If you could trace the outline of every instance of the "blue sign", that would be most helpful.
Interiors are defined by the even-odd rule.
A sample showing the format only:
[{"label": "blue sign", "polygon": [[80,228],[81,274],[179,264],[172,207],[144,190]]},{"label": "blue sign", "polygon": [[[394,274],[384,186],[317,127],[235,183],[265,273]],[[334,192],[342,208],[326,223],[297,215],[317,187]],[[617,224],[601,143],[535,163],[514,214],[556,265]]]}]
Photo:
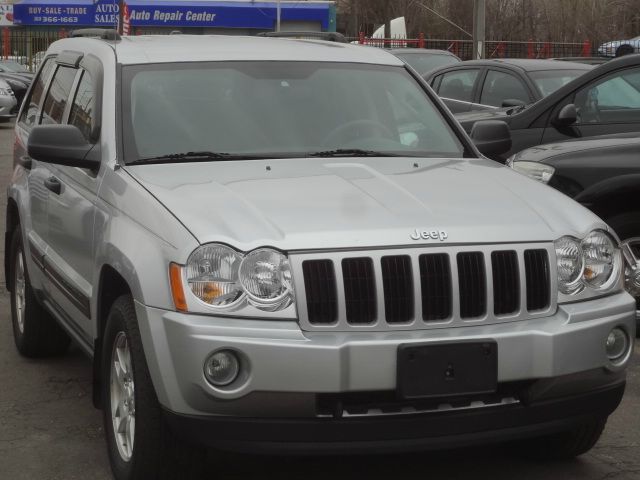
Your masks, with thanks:
[{"label": "blue sign", "polygon": [[93,15],[95,8],[92,1],[80,0],[67,0],[63,2],[58,2],[42,0],[38,2],[20,2],[14,4],[14,24],[17,25],[27,24],[32,25],[93,25]]},{"label": "blue sign", "polygon": [[[126,2],[129,12],[130,25],[134,27],[166,26],[171,27],[207,27],[272,29],[276,21],[276,4],[272,2],[261,2],[179,1],[130,0]],[[14,4],[14,24],[21,25],[100,26],[98,27],[117,26],[120,0],[66,0],[62,1],[48,0],[20,0]],[[282,2],[281,15],[283,21],[313,22],[318,23],[326,30],[330,25],[331,8],[329,4],[300,2],[290,3]]]}]

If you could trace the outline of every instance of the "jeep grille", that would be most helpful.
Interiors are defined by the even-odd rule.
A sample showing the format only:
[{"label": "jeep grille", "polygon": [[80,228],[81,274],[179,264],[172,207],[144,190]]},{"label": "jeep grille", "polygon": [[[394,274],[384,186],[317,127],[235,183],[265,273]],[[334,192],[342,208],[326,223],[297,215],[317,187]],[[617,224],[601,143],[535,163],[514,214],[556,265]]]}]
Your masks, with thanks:
[{"label": "jeep grille", "polygon": [[551,267],[550,260],[554,254],[552,245],[519,245],[445,248],[441,247],[364,252],[333,252],[291,255],[294,279],[298,296],[298,309],[301,327],[306,330],[399,330],[438,328],[484,323],[497,323],[522,320],[550,315],[555,312],[556,303],[551,293],[556,288],[555,269]]}]

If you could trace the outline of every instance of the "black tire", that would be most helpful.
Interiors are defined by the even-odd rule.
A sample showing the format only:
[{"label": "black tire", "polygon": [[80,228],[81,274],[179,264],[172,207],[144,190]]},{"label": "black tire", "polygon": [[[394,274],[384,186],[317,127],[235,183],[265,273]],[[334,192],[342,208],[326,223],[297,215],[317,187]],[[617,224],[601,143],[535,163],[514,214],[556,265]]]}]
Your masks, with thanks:
[{"label": "black tire", "polygon": [[[70,341],[69,337],[50,314],[41,305],[35,295],[30,283],[20,228],[16,228],[11,240],[10,256],[11,312],[15,344],[20,354],[26,357],[33,358],[62,355],[67,351]],[[22,325],[19,320],[18,306],[19,298],[22,299]],[[19,294],[20,284],[24,285],[22,295]],[[22,276],[19,283],[17,278],[22,271]],[[21,262],[22,269],[18,263]]]},{"label": "black tire", "polygon": [[635,53],[635,52],[634,48],[630,45],[624,44],[626,45],[621,45],[616,51],[616,57],[619,57]]},{"label": "black tire", "polygon": [[640,211],[638,212],[629,212],[605,218],[605,220],[609,226],[613,229],[622,241],[635,237],[640,237]]},{"label": "black tire", "polygon": [[528,440],[519,445],[521,452],[525,457],[537,460],[569,460],[586,453],[593,448],[600,438],[604,430],[606,424],[607,418],[595,419],[572,430],[568,431]]},{"label": "black tire", "polygon": [[[640,237],[640,212],[629,212],[604,219],[607,223],[617,234],[621,241],[624,241],[633,238]],[[640,311],[640,296],[636,300],[636,307],[637,311]],[[636,337],[640,339],[640,328],[636,329]],[[637,322],[638,326],[640,327],[640,323]]]},{"label": "black tire", "polygon": [[[167,426],[150,377],[137,322],[133,300],[129,295],[123,295],[116,300],[110,310],[103,339],[102,372],[102,400],[105,431],[109,458],[114,477],[118,480],[200,479],[204,463],[204,450],[198,447],[192,447],[177,440]],[[122,337],[122,333],[126,338],[130,355],[130,362],[134,384],[135,414],[135,425],[130,458],[126,460],[119,450],[114,431],[114,422],[112,418],[111,369],[115,342]]]}]

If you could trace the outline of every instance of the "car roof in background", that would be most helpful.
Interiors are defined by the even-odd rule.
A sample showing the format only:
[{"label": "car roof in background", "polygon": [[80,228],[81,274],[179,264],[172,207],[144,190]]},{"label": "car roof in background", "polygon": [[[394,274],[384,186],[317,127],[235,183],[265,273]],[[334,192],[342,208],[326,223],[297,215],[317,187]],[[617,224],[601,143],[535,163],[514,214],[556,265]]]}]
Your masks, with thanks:
[{"label": "car roof in background", "polygon": [[542,59],[521,59],[510,58],[506,59],[495,59],[477,60],[465,61],[461,65],[496,66],[503,65],[516,67],[526,71],[538,71],[561,70],[591,70],[594,66],[581,63]]},{"label": "car roof in background", "polygon": [[400,48],[394,49],[387,50],[395,55],[405,55],[420,54],[443,55],[455,57],[457,56],[451,52],[447,50],[433,49],[406,48]]},{"label": "car roof in background", "polygon": [[605,149],[613,151],[618,150],[625,151],[630,148],[635,149],[640,145],[640,132],[612,134],[578,139],[573,139],[541,145],[528,148],[517,154],[517,157],[524,160],[538,161],[581,152]]}]

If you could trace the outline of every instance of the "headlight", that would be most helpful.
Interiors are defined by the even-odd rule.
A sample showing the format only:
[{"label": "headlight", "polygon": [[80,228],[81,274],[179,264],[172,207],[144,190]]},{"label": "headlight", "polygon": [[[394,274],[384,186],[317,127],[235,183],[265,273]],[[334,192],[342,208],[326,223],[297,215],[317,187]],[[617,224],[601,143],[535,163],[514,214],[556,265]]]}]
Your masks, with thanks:
[{"label": "headlight", "polygon": [[584,268],[584,258],[580,242],[572,237],[564,237],[555,242],[555,246],[557,262],[558,280],[558,285],[561,292],[567,294],[572,294],[579,293],[584,287],[581,281]]},{"label": "headlight", "polygon": [[257,307],[271,310],[283,308],[291,304],[292,298],[292,282],[289,262],[286,256],[274,250],[266,249],[261,249],[249,253],[243,260],[240,267],[240,282],[251,303]]},{"label": "headlight", "polygon": [[[192,253],[184,267],[174,264],[170,265],[170,276],[172,292],[177,311],[207,311],[198,307],[196,303],[202,303],[221,312],[232,310],[237,315],[258,316],[257,309],[263,312],[281,312],[293,304],[295,299],[290,264],[287,256],[275,250],[264,248],[253,251],[245,255],[227,246],[218,244],[210,244],[199,247]],[[184,283],[199,302],[187,299],[181,286]],[[288,317],[292,312],[286,312]]]},{"label": "headlight", "polygon": [[515,160],[508,165],[516,171],[544,184],[548,184],[555,173],[555,168],[538,162],[522,161]]},{"label": "headlight", "polygon": [[608,284],[615,270],[616,264],[616,257],[619,256],[619,252],[610,236],[606,233],[602,231],[594,231],[586,237],[582,243],[582,249],[584,253],[585,263],[583,279],[586,284],[594,288],[599,288]]},{"label": "headlight", "polygon": [[561,296],[560,301],[573,301],[609,292],[617,285],[622,285],[622,258],[620,250],[612,236],[601,230],[594,230],[581,241],[572,237],[563,237],[555,242],[556,257],[557,261],[558,287]]},{"label": "headlight", "polygon": [[12,91],[9,89],[4,88],[0,88],[0,96],[10,96],[12,95]]},{"label": "headlight", "polygon": [[223,245],[206,245],[198,249],[190,256],[186,266],[186,280],[192,292],[198,299],[207,304],[216,307],[231,307],[242,299],[244,292],[238,281],[238,270],[242,259],[240,255],[230,248]]}]

